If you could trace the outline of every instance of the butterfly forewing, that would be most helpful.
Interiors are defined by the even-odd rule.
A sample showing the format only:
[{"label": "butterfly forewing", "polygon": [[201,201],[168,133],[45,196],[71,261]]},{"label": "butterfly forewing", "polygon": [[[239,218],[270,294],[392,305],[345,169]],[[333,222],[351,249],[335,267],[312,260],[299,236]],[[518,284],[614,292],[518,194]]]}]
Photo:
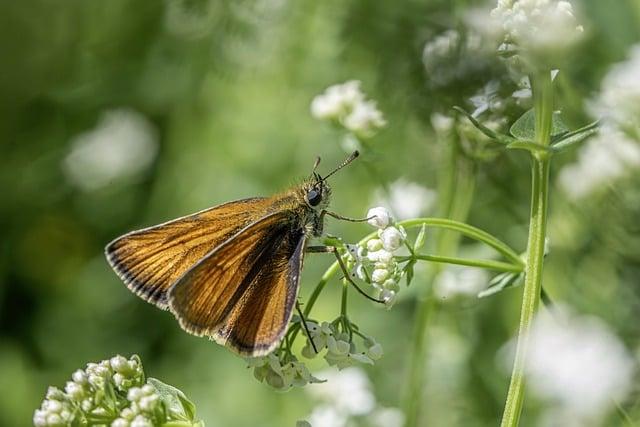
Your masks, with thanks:
[{"label": "butterfly forewing", "polygon": [[170,306],[183,327],[188,331],[197,335],[207,335],[241,354],[255,356],[268,353],[280,340],[290,319],[297,294],[299,278],[305,242],[304,232],[291,216],[290,212],[284,210],[266,216],[257,222],[250,225],[215,250],[186,273],[169,291]]},{"label": "butterfly forewing", "polygon": [[106,249],[107,258],[114,269],[132,291],[144,299],[163,309],[167,309],[167,291],[181,276],[212,250],[232,237],[248,225],[268,214],[271,204],[267,198],[251,198],[224,204],[156,226],[129,233],[111,242]]}]

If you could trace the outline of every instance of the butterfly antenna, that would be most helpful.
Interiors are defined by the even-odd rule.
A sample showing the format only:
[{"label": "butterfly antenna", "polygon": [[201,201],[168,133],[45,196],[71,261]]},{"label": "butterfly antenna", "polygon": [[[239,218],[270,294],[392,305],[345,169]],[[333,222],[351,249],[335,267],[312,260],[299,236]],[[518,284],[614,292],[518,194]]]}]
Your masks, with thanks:
[{"label": "butterfly antenna", "polygon": [[324,177],[322,178],[323,182],[325,180],[341,169],[349,164],[359,156],[359,151],[355,151],[337,167],[332,171]]}]

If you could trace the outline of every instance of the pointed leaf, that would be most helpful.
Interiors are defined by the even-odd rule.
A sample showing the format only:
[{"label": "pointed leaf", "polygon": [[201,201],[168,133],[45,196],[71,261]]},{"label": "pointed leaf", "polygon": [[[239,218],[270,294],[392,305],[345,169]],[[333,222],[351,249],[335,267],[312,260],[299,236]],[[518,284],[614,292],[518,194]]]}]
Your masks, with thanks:
[{"label": "pointed leaf", "polygon": [[406,286],[409,286],[414,277],[414,267],[417,261],[413,258],[412,260],[408,262],[404,269],[406,273]]},{"label": "pointed leaf", "polygon": [[[531,141],[535,139],[535,113],[532,108],[521,115],[511,127],[510,130],[511,135],[520,140],[527,140]],[[557,111],[552,114],[552,124],[551,135],[552,137],[564,134],[569,130],[562,120],[560,112]]]},{"label": "pointed leaf", "polygon": [[598,127],[599,121],[595,121],[581,128],[571,132],[565,134],[558,138],[555,138],[552,142],[552,146],[554,150],[558,152],[563,151],[576,144],[582,142],[590,136],[598,132]]},{"label": "pointed leaf", "polygon": [[419,250],[424,245],[426,238],[426,224],[422,224],[421,228],[414,243],[414,244],[413,248],[414,252]]},{"label": "pointed leaf", "polygon": [[166,384],[155,378],[148,378],[148,383],[154,386],[161,398],[165,403],[170,413],[175,416],[178,416],[182,419],[194,421],[196,408],[193,402],[188,399],[182,391],[170,385]]},{"label": "pointed leaf", "polygon": [[478,298],[484,298],[493,295],[502,291],[508,288],[517,286],[521,284],[525,273],[517,273],[505,272],[507,273],[502,273],[494,277],[489,284],[488,288],[477,294]]},{"label": "pointed leaf", "polygon": [[477,119],[460,107],[456,106],[452,108],[458,112],[466,116],[476,128],[489,138],[497,142],[505,145],[515,140],[510,136],[498,133],[494,131],[480,123]]}]

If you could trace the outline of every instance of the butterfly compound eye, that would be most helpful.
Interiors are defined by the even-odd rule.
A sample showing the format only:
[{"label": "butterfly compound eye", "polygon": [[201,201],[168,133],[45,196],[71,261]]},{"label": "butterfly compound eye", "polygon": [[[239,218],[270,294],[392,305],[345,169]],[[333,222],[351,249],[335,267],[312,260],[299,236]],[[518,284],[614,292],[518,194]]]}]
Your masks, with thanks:
[{"label": "butterfly compound eye", "polygon": [[308,202],[310,206],[316,206],[321,202],[322,198],[321,193],[315,190],[311,190],[307,193],[306,197]]}]

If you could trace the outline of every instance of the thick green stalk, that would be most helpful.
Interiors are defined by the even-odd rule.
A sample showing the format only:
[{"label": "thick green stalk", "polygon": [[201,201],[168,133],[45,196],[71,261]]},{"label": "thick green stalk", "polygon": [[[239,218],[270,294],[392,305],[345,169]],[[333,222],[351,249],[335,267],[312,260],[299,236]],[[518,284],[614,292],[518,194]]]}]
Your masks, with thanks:
[{"label": "thick green stalk", "polygon": [[[540,301],[546,231],[547,204],[548,200],[550,160],[547,153],[540,153],[532,156],[532,196],[524,287],[516,353],[506,402],[501,427],[514,427],[518,426],[524,398],[524,372],[525,360],[529,347],[529,330]],[[550,141],[553,106],[553,98],[551,74],[547,71],[537,75],[532,79],[536,120],[535,126],[536,142],[543,145],[547,146]]]},{"label": "thick green stalk", "polygon": [[[403,408],[406,418],[405,427],[413,427],[421,425],[421,411],[426,381],[425,367],[428,344],[427,335],[428,329],[437,307],[437,303],[432,294],[432,286],[433,282],[442,269],[442,264],[435,264],[430,270],[429,275],[425,280],[427,285],[418,298],[415,317],[409,368],[407,374],[405,394],[403,400]],[[445,141],[447,146],[446,163],[441,170],[439,192],[440,214],[445,217],[464,222],[467,218],[473,196],[475,184],[474,168],[461,158],[456,140],[452,137],[449,141]],[[435,253],[445,255],[456,253],[460,236],[444,230],[440,230],[435,236]]]}]

